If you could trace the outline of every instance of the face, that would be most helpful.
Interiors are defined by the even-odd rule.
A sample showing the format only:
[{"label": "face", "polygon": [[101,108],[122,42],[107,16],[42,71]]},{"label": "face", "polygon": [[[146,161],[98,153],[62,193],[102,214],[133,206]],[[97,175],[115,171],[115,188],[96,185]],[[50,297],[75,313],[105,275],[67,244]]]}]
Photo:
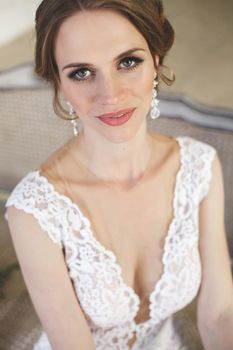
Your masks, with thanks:
[{"label": "face", "polygon": [[76,113],[82,121],[85,135],[106,138],[110,141],[116,143],[128,141],[136,135],[146,122],[146,116],[149,110],[152,96],[153,82],[156,75],[153,59],[146,41],[139,31],[124,17],[116,12],[110,10],[81,11],[63,22],[59,30],[55,46],[55,58],[58,66],[60,78],[60,90],[64,96],[73,106]]}]

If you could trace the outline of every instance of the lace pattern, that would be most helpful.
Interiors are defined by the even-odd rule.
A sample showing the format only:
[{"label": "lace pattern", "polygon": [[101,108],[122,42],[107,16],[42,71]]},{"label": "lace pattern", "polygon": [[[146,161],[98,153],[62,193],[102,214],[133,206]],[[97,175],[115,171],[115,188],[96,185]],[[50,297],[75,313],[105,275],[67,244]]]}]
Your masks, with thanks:
[{"label": "lace pattern", "polygon": [[[166,320],[193,300],[199,289],[201,277],[201,267],[198,246],[199,231],[198,224],[198,210],[200,202],[208,192],[209,185],[211,178],[211,164],[216,152],[213,147],[188,137],[180,137],[176,139],[180,146],[181,164],[176,180],[173,203],[174,215],[169,227],[165,242],[163,257],[163,273],[149,296],[150,306],[150,315],[149,320],[136,325],[135,318],[140,308],[140,300],[135,291],[124,283],[121,269],[113,252],[105,248],[93,235],[90,222],[69,198],[56,192],[46,178],[40,175],[38,171],[29,173],[17,186],[8,200],[6,206],[13,205],[33,215],[52,240],[64,248],[66,263],[68,267],[70,277],[73,281],[77,296],[91,330],[95,344],[97,350],[128,350],[127,342],[136,334],[136,340],[132,347],[133,350],[149,349],[156,336]],[[44,334],[38,344],[48,344],[34,349],[50,350],[47,339]],[[169,341],[173,342],[173,349],[181,349],[181,345],[174,346],[178,341],[174,334]],[[169,349],[165,347],[160,349]]]},{"label": "lace pattern", "polygon": [[[47,180],[43,177],[35,176],[37,173],[31,172],[17,185],[8,199],[6,205],[8,207],[14,205],[17,209],[21,209],[27,213],[33,215],[37,220],[43,230],[46,231],[50,238],[62,248],[61,227],[59,217],[61,212],[63,208],[62,201],[58,196],[52,189],[48,184]],[[5,215],[6,220],[8,215]]]}]

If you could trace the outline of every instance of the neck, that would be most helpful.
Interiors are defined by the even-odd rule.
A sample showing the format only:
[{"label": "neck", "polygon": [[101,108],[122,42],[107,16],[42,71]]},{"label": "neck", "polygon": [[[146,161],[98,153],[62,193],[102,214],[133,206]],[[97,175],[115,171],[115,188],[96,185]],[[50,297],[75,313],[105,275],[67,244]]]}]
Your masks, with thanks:
[{"label": "neck", "polygon": [[84,132],[77,138],[77,145],[79,150],[77,155],[79,159],[92,174],[100,180],[117,184],[132,184],[140,180],[147,168],[149,163],[152,151],[151,137],[147,130],[146,123],[131,140],[121,143],[115,143],[111,142],[105,138],[101,138],[101,141],[91,135]]}]

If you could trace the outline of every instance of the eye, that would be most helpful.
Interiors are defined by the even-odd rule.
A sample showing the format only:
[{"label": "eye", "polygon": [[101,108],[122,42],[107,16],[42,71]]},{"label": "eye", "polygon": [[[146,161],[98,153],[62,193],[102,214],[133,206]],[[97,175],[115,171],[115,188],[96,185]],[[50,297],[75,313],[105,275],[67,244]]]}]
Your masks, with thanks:
[{"label": "eye", "polygon": [[81,69],[76,70],[72,72],[68,75],[69,78],[76,81],[84,81],[90,78],[93,74],[89,69],[85,68],[81,68]]},{"label": "eye", "polygon": [[122,60],[121,59],[120,66],[123,66],[123,69],[129,70],[130,69],[136,68],[139,64],[143,62],[144,60],[138,57],[133,57],[134,56],[130,57],[127,57]]}]

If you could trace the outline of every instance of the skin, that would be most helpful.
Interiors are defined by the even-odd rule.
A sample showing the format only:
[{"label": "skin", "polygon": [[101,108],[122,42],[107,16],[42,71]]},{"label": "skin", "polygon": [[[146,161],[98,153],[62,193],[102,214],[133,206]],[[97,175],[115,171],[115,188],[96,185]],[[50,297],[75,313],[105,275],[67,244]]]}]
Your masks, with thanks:
[{"label": "skin", "polygon": [[[149,110],[152,96],[153,81],[156,76],[154,62],[145,39],[127,19],[114,12],[106,10],[78,13],[65,21],[60,28],[56,44],[55,54],[60,76],[60,89],[65,97],[73,106],[83,125],[84,133],[79,137],[77,149],[88,168],[100,178],[130,181],[145,170],[151,151],[151,141],[146,129],[146,116]],[[116,127],[108,126],[95,117],[102,114],[132,107],[136,108],[132,118],[126,124]],[[73,62],[86,62],[92,65],[91,71],[80,72],[89,79],[83,81],[74,81],[68,77],[76,68],[63,68]],[[137,65],[134,61],[129,62],[121,60],[116,60],[116,56],[134,48],[140,49],[131,54],[145,61]],[[130,70],[127,64],[135,69]],[[125,58],[130,57],[125,54]],[[154,58],[158,61],[158,57]]]},{"label": "skin", "polygon": [[[61,26],[56,42],[55,53],[60,75],[60,89],[68,101],[73,105],[83,124],[83,133],[63,147],[42,165],[42,174],[46,175],[60,192],[64,192],[63,188],[59,187],[58,174],[71,188],[69,195],[73,194],[89,208],[97,232],[102,235],[99,239],[103,241],[105,246],[111,242],[122,270],[123,280],[137,292],[142,302],[142,307],[136,319],[138,323],[148,319],[148,303],[143,304],[161,274],[162,268],[162,252],[168,224],[172,215],[172,205],[174,177],[179,167],[179,152],[176,142],[171,138],[146,132],[146,115],[150,106],[154,78],[156,74],[153,59],[145,40],[132,24],[116,12],[100,11],[79,13],[67,19]],[[91,333],[73,290],[62,251],[50,240],[32,216],[11,206],[7,212],[11,234],[26,284],[38,314],[54,350],[95,349]],[[233,308],[233,289],[224,223],[224,196],[222,172],[219,160],[216,155],[212,167],[212,178],[208,194],[203,200],[200,206],[200,252],[202,263],[202,281],[198,296],[197,316],[200,333],[206,350],[232,350]],[[129,107],[136,107],[134,115],[127,123],[119,127],[111,127],[100,122],[95,116]],[[77,82],[67,77],[75,68],[63,68],[73,62],[89,62],[94,76],[84,82]],[[133,70],[120,69],[123,63],[116,62],[116,57],[123,52],[136,47],[145,50],[134,52],[145,61]],[[88,171],[76,167],[67,153],[71,154],[83,163]],[[136,185],[126,186],[116,191],[114,185]],[[132,346],[135,340],[133,337],[127,345]],[[102,186],[108,182],[111,187]],[[160,215],[153,214],[160,211]],[[116,225],[112,224],[114,218]]]}]

